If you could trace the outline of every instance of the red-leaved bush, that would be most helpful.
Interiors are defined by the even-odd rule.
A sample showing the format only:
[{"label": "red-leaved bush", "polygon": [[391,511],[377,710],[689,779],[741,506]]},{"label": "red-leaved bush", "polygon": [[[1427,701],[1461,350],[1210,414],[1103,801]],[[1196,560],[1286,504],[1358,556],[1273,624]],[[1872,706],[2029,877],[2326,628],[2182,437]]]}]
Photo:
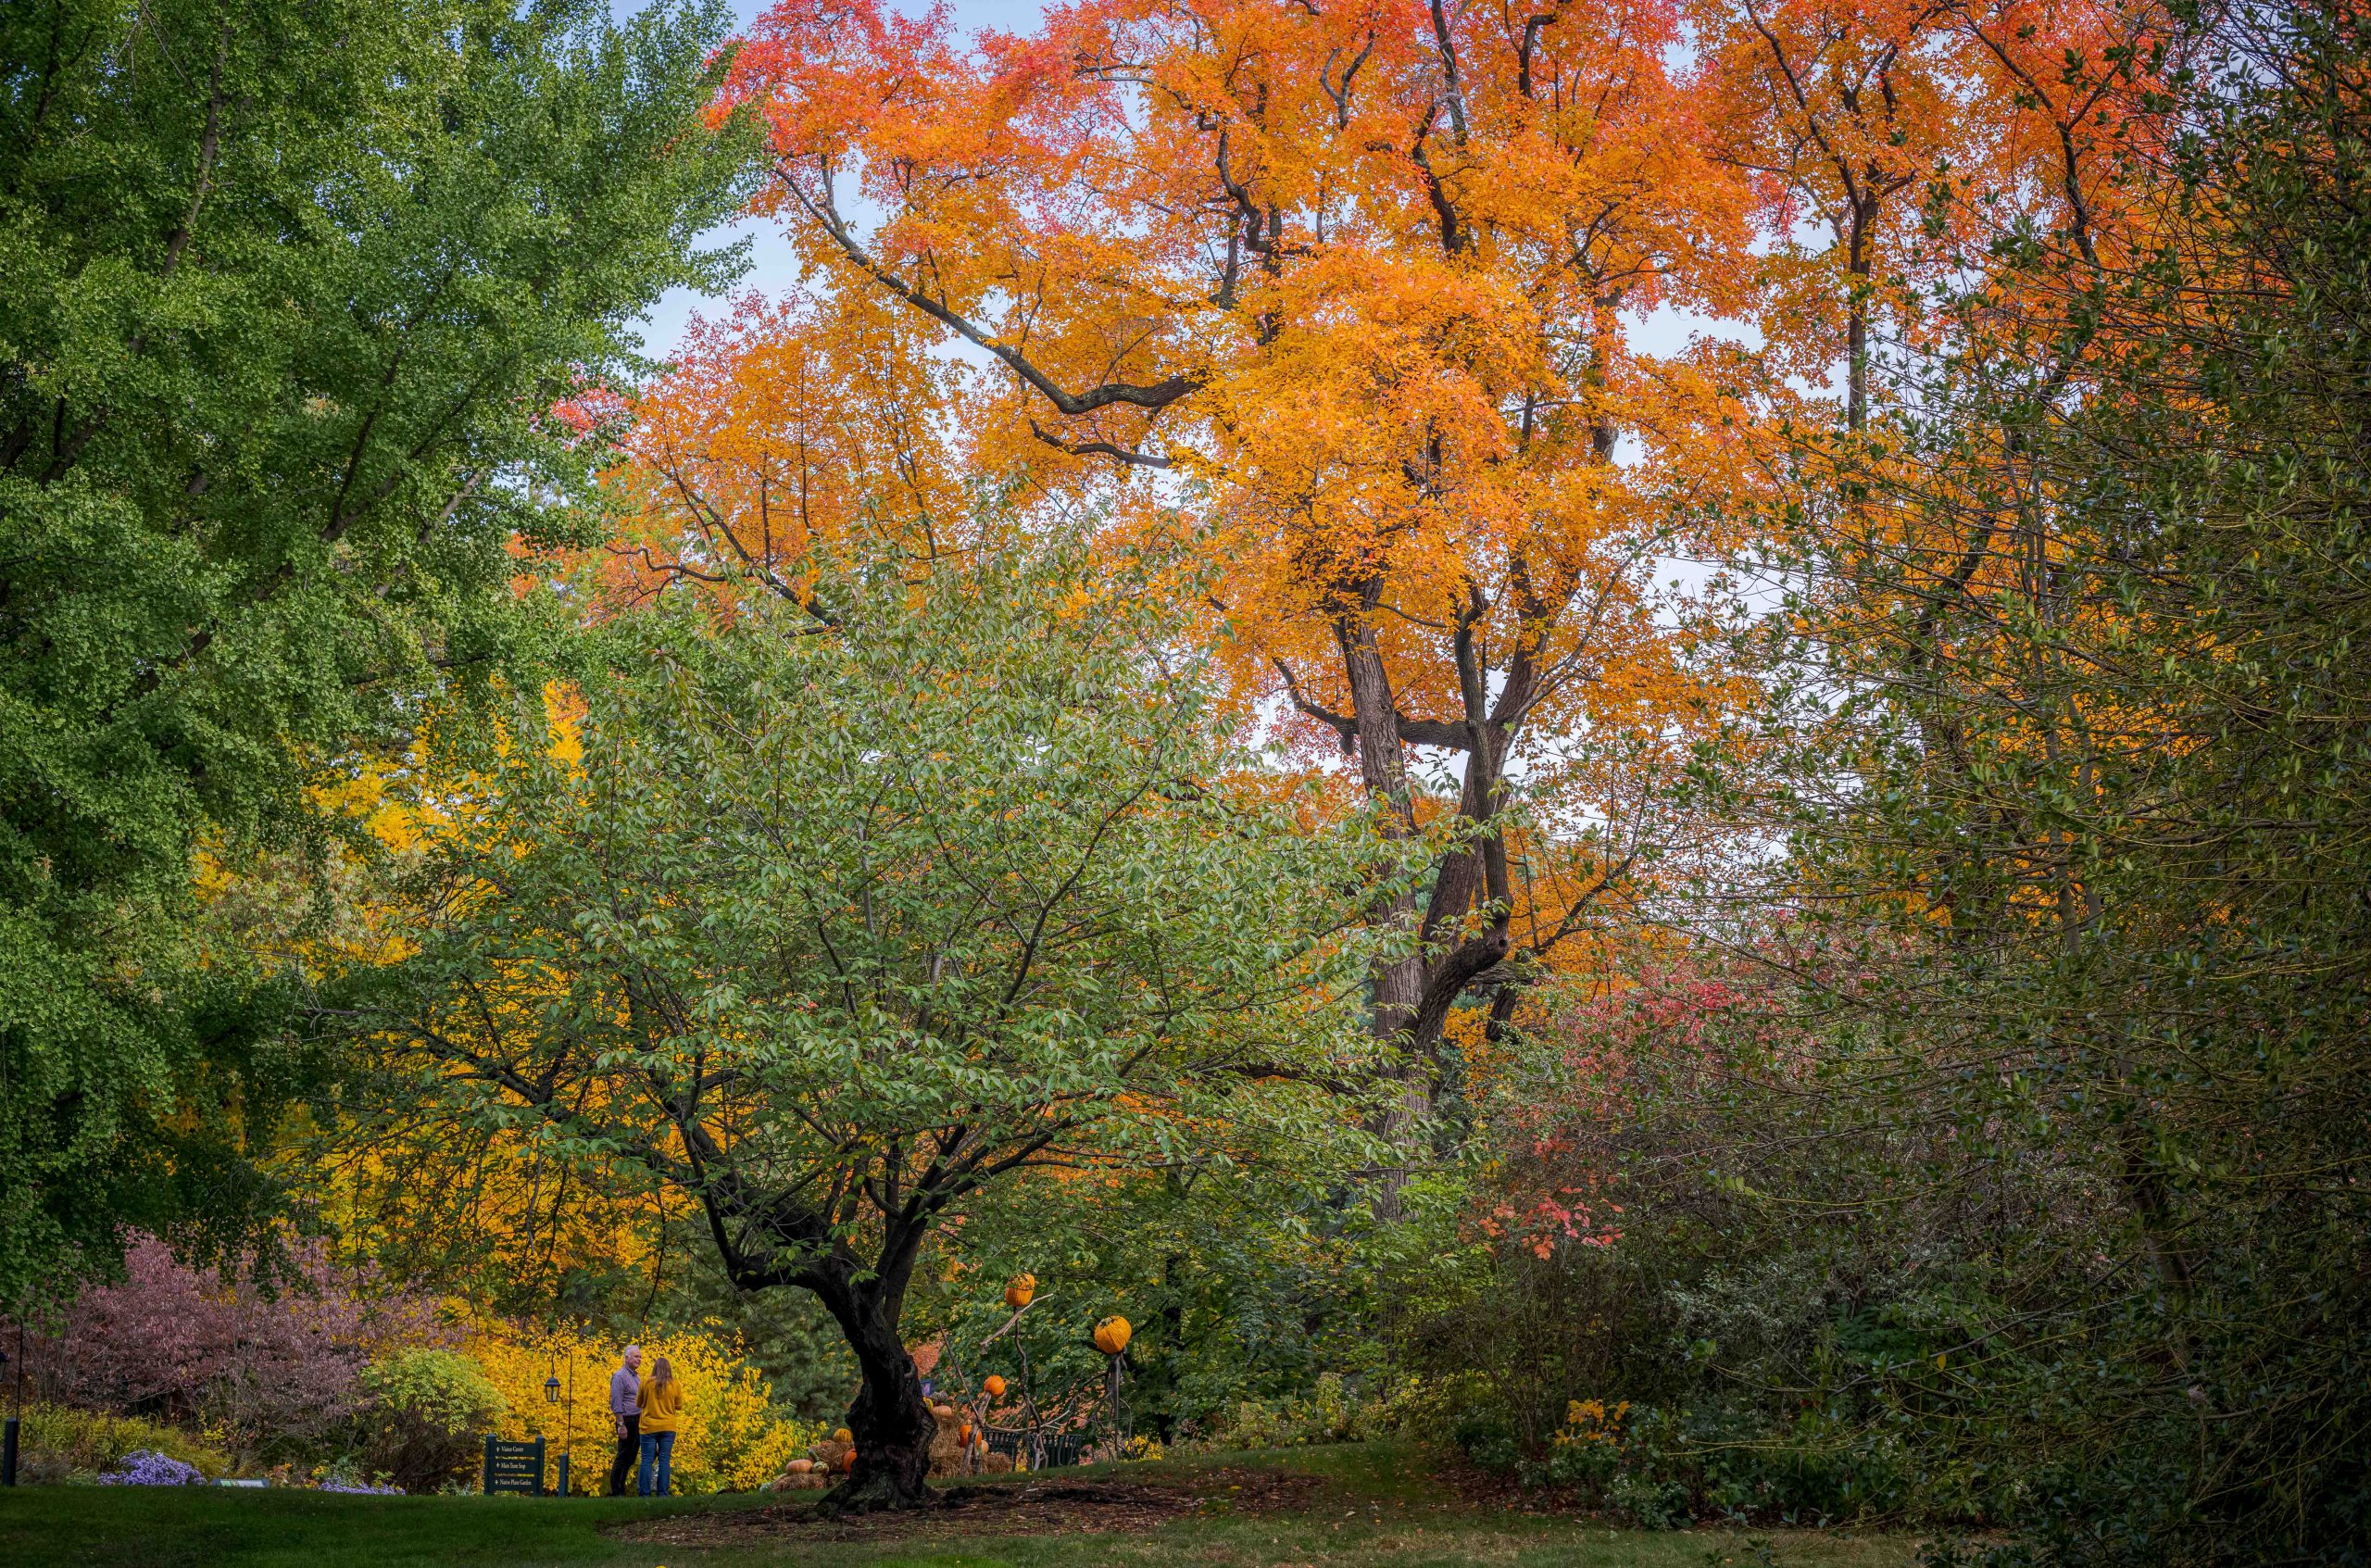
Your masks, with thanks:
[{"label": "red-leaved bush", "polygon": [[[1714,1102],[1747,1082],[1766,1089],[1800,1081],[1815,1060],[1818,1022],[1800,991],[1781,977],[1810,975],[1813,997],[1857,979],[1817,953],[1779,952],[1774,945],[1763,964],[1690,954],[1664,959],[1562,1012],[1541,1034],[1542,1051],[1518,1063],[1493,1099],[1488,1181],[1477,1192],[1476,1228],[1495,1241],[1520,1246],[1544,1261],[1563,1246],[1602,1248],[1616,1244],[1623,1232],[1624,1188],[1657,1168],[1701,1165],[1724,1136]],[[1641,1147],[1642,1123],[1650,1117],[1657,1126]]]},{"label": "red-leaved bush", "polygon": [[244,1461],[311,1456],[337,1448],[363,1399],[359,1375],[371,1356],[390,1345],[451,1344],[455,1337],[425,1296],[386,1286],[373,1274],[333,1267],[318,1243],[298,1243],[282,1267],[263,1279],[249,1258],[219,1272],[195,1270],[177,1261],[165,1242],[142,1235],[127,1248],[123,1281],[86,1289],[54,1334],[28,1334],[28,1371],[44,1398],[60,1403],[189,1424],[215,1425]]}]

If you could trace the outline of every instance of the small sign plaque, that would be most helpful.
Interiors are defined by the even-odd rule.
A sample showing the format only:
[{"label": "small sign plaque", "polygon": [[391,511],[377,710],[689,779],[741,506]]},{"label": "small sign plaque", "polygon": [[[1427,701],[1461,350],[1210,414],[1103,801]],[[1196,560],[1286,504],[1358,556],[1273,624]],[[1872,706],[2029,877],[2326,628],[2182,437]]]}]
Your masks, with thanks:
[{"label": "small sign plaque", "polygon": [[544,1496],[546,1440],[539,1436],[532,1442],[508,1442],[488,1435],[484,1440],[483,1491],[488,1496],[503,1493],[537,1497]]}]

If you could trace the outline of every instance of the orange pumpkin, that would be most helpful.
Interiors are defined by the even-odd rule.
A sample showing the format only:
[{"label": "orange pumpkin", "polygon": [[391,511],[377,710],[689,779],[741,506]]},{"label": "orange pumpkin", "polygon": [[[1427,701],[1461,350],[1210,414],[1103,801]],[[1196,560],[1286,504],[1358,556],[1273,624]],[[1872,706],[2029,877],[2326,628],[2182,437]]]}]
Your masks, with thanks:
[{"label": "orange pumpkin", "polygon": [[1033,1274],[1024,1273],[1014,1276],[1009,1281],[1004,1293],[1004,1298],[1008,1306],[1017,1311],[1028,1305],[1034,1297],[1036,1283]]},{"label": "orange pumpkin", "polygon": [[991,1374],[985,1381],[984,1386],[987,1395],[992,1399],[998,1399],[1004,1395],[1007,1386],[1005,1380],[999,1375]]},{"label": "orange pumpkin", "polygon": [[853,1439],[852,1432],[847,1428],[844,1426],[834,1430],[833,1436],[835,1442],[844,1443],[852,1443]]},{"label": "orange pumpkin", "polygon": [[785,1474],[801,1475],[810,1473],[815,1467],[814,1461],[810,1459],[802,1458],[790,1461],[785,1467]]},{"label": "orange pumpkin", "polygon": [[961,1424],[959,1429],[959,1445],[967,1446],[972,1443],[973,1433],[973,1428],[971,1423],[967,1421]]},{"label": "orange pumpkin", "polygon": [[1132,1336],[1132,1327],[1125,1318],[1114,1315],[1102,1320],[1094,1330],[1093,1340],[1098,1349],[1110,1356],[1117,1356],[1124,1351]]}]

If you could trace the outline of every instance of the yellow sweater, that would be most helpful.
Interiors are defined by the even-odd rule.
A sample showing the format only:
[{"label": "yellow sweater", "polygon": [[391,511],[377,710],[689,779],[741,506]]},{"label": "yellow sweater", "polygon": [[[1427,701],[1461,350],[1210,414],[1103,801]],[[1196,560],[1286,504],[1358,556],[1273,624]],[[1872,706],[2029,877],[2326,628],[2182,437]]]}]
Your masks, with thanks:
[{"label": "yellow sweater", "polygon": [[663,1384],[654,1385],[645,1382],[641,1388],[641,1417],[638,1430],[642,1433],[678,1432],[683,1403],[680,1380],[671,1378]]}]

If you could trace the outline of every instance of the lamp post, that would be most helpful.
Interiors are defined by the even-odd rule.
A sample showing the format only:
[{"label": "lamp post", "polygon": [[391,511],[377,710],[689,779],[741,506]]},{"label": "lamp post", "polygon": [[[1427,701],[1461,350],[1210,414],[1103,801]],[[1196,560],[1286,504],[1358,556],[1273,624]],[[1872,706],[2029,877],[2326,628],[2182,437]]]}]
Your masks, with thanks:
[{"label": "lamp post", "polygon": [[[17,1483],[17,1439],[24,1431],[24,1319],[17,1319],[17,1392],[6,1424],[0,1424],[0,1487],[10,1487]],[[0,1348],[0,1379],[7,1375],[7,1352]]]},{"label": "lamp post", "polygon": [[[570,1468],[569,1438],[564,1432],[562,1449],[558,1461],[557,1493],[564,1499],[568,1493]],[[561,1384],[556,1373],[546,1378],[543,1388],[546,1404],[553,1406],[559,1405],[561,1395]]]}]

